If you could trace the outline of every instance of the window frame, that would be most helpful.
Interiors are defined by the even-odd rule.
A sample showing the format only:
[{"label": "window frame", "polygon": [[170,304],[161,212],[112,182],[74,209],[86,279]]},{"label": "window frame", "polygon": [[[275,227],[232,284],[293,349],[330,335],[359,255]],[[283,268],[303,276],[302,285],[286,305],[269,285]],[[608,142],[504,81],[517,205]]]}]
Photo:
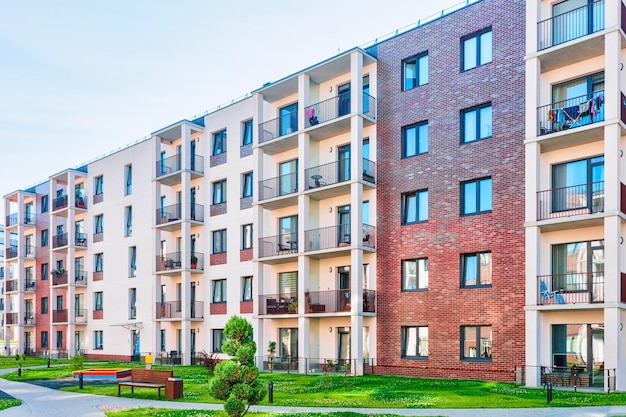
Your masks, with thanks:
[{"label": "window frame", "polygon": [[133,178],[132,171],[132,164],[127,164],[129,165],[125,165],[125,184],[124,191],[126,196],[131,195],[132,195],[133,190],[132,189]]},{"label": "window frame", "polygon": [[129,260],[128,258],[129,264],[128,262],[129,270],[129,277],[136,277],[137,275],[137,248],[136,246],[133,246],[129,247]]},{"label": "window frame", "polygon": [[214,156],[222,154],[226,152],[227,138],[227,129],[225,128],[220,130],[213,133],[212,138],[211,146],[212,144],[211,152],[211,156]]},{"label": "window frame", "polygon": [[[460,41],[460,45],[461,63],[460,62],[461,73],[465,72],[470,70],[487,64],[493,61],[493,32],[492,27],[488,27],[461,37]],[[476,56],[474,57],[476,60],[474,66],[466,68],[465,66],[466,58],[466,42],[472,39],[476,39]],[[491,33],[491,59],[487,61],[483,61],[482,52],[482,37],[488,33]]]},{"label": "window frame", "polygon": [[253,197],[253,171],[248,171],[250,172],[243,173],[242,176],[242,189],[241,198]]},{"label": "window frame", "polygon": [[49,244],[49,229],[45,229],[41,230],[41,247],[47,247]]},{"label": "window frame", "polygon": [[94,178],[94,195],[99,195],[103,194],[103,175],[99,175]]},{"label": "window frame", "polygon": [[[212,205],[217,205],[221,204],[226,203],[227,181],[226,179],[222,179],[212,183],[212,194],[211,199]],[[219,188],[219,194],[217,192]],[[219,195],[219,200],[218,198]]]},{"label": "window frame", "polygon": [[97,291],[93,293],[94,295],[94,311],[103,311],[103,291]]},{"label": "window frame", "polygon": [[94,234],[99,234],[103,233],[104,225],[103,220],[104,222],[104,216],[103,214],[99,214],[94,216]]},{"label": "window frame", "polygon": [[[462,109],[461,111],[460,120],[461,144],[469,144],[492,138],[493,136],[493,106],[492,102],[487,102],[468,108]],[[476,131],[474,132],[475,139],[471,140],[467,140],[466,129],[466,116],[472,113],[476,113]],[[489,108],[491,116],[489,134],[486,136],[481,136],[482,124],[482,111]]]},{"label": "window frame", "polygon": [[211,304],[223,304],[227,302],[227,281],[224,277],[220,279],[216,279],[211,281]]},{"label": "window frame", "polygon": [[241,146],[251,145],[253,142],[253,119],[249,119],[242,122],[242,129],[241,127],[242,137]]},{"label": "window frame", "polygon": [[[401,87],[402,91],[408,91],[429,83],[429,68],[430,70],[429,54],[427,50],[422,52],[404,59],[403,58],[401,66],[402,67],[401,78]],[[410,78],[407,78],[407,64],[412,64],[410,63],[414,63],[415,67],[415,72],[414,85],[407,87],[407,80]],[[422,59],[426,59],[426,70],[425,81],[421,82],[422,79],[421,62]]]},{"label": "window frame", "polygon": [[[405,259],[401,260],[401,292],[413,292],[428,291],[428,267],[429,269],[428,261],[428,257],[419,258]],[[406,266],[408,262],[415,262],[415,288],[411,288],[407,285]],[[422,260],[425,267],[424,269],[419,268]],[[426,276],[424,277],[419,271],[426,271]],[[425,286],[422,286],[423,281],[425,281]]]},{"label": "window frame", "polygon": [[[421,190],[417,190],[415,191],[402,193],[401,198],[401,225],[409,225],[414,224],[423,223],[428,221],[429,212],[428,208],[429,204],[428,197],[428,189],[423,189]],[[408,221],[409,205],[410,201],[408,199],[413,196],[415,203],[415,221]],[[426,195],[426,209],[425,218],[421,220],[421,216],[423,213],[419,210],[420,206],[420,196]]]},{"label": "window frame", "polygon": [[212,231],[212,254],[219,254],[227,252],[227,229],[220,229]]},{"label": "window frame", "polygon": [[101,330],[94,330],[94,350],[103,350],[103,331]]},{"label": "window frame", "polygon": [[45,213],[49,211],[49,195],[43,195],[41,198],[41,213]]},{"label": "window frame", "polygon": [[49,268],[49,264],[47,263],[42,263],[40,267],[41,279],[43,281],[48,280]]},{"label": "window frame", "polygon": [[222,353],[222,347],[224,340],[224,329],[212,329],[212,343],[211,347],[212,349],[212,353]]},{"label": "window frame", "polygon": [[[493,181],[491,176],[485,177],[461,182],[461,208],[460,206],[462,216],[478,215],[480,214],[491,213],[493,209]],[[476,184],[476,195],[474,196],[476,204],[476,211],[472,212],[465,212],[466,191],[465,187],[470,184]],[[480,204],[481,198],[481,184],[486,181],[490,181],[490,189],[491,193],[490,198],[490,205],[489,209],[485,210],[481,210]]]},{"label": "window frame", "polygon": [[[493,330],[491,325],[462,325],[460,328],[460,358],[462,361],[481,362],[492,362],[493,346]],[[465,355],[465,347],[467,338],[466,334],[466,330],[471,328],[476,329],[476,340],[474,340],[476,352],[476,356]],[[482,336],[482,329],[488,330],[490,333],[490,338],[487,338],[489,345],[484,347],[489,349],[486,356],[484,356],[483,350]],[[478,346],[480,346],[480,350],[476,350]]]},{"label": "window frame", "polygon": [[132,205],[130,205],[125,207],[125,237],[129,237],[132,236],[133,232],[133,214]]},{"label": "window frame", "polygon": [[40,300],[41,314],[49,314],[49,298],[47,297],[41,297]]},{"label": "window frame", "polygon": [[[493,281],[493,257],[491,251],[481,251],[483,252],[462,253],[460,260],[460,284],[461,288],[491,288]],[[482,260],[481,255],[489,255],[489,283],[482,283],[483,279],[481,276],[481,270]],[[467,274],[469,270],[467,266],[469,259],[475,257],[476,259],[476,268],[474,272],[475,274],[475,284],[467,284],[468,277]]]},{"label": "window frame", "polygon": [[253,223],[248,223],[250,224],[245,224],[241,226],[241,250],[247,250],[253,248]]},{"label": "window frame", "polygon": [[[401,158],[404,159],[413,157],[425,154],[429,152],[429,125],[428,120],[424,120],[410,125],[404,126],[401,129],[401,136],[402,140],[401,145]],[[408,147],[407,136],[407,132],[415,129],[415,142],[414,146],[415,152],[409,155],[407,152]],[[425,126],[426,130],[425,138],[423,138],[420,132],[422,132],[421,128]],[[426,142],[424,151],[420,152],[421,145],[423,140]]]},{"label": "window frame", "polygon": [[129,319],[133,320],[136,319],[137,315],[137,289],[135,288],[129,288],[128,295],[129,299]]},{"label": "window frame", "polygon": [[99,252],[99,253],[94,254],[94,272],[103,272],[104,270],[104,256],[103,252]]},{"label": "window frame", "polygon": [[243,276],[241,279],[241,302],[249,302],[253,301],[253,276]]},{"label": "window frame", "polygon": [[[401,326],[401,359],[418,360],[426,360],[429,358],[428,351],[429,338],[428,331],[429,330],[428,326]],[[415,355],[407,355],[407,348],[408,336],[411,329],[415,329],[416,331],[415,349],[416,353]],[[422,345],[420,339],[420,330],[424,329],[426,330],[426,355],[422,354]]]}]

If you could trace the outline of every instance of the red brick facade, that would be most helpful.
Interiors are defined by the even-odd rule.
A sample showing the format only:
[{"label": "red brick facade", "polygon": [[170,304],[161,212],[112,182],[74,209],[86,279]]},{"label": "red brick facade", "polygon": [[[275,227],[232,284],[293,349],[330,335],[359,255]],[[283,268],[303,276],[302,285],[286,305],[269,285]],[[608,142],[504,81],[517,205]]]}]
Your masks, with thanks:
[{"label": "red brick facade", "polygon": [[[524,1],[485,0],[476,4],[389,40],[378,46],[378,230],[377,373],[513,381],[515,367],[524,361],[524,82]],[[460,288],[460,261],[462,253],[492,252],[492,286],[487,288]],[[493,110],[493,137],[461,145],[461,110],[489,102]],[[493,61],[461,73],[461,38],[491,27],[493,38]],[[490,325],[493,332],[493,348],[491,361],[461,360],[461,326]],[[461,182],[486,177],[492,178],[492,209],[490,213],[461,216]],[[428,257],[429,282],[427,291],[401,293],[401,260]],[[429,153],[401,159],[401,127],[423,121],[429,122]],[[428,358],[424,360],[401,359],[401,326],[428,326]],[[428,193],[429,216],[427,222],[401,226],[401,193],[426,189]],[[429,83],[407,91],[401,91],[402,59],[428,51],[429,61]]]}]

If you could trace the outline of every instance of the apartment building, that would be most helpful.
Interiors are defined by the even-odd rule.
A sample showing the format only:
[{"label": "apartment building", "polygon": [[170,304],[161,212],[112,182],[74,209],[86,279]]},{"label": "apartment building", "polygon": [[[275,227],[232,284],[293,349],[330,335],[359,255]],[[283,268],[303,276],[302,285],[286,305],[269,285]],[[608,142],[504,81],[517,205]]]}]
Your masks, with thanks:
[{"label": "apartment building", "polygon": [[550,378],[567,376],[575,365],[583,379],[578,384],[622,390],[626,388],[623,324],[626,319],[625,302],[626,275],[622,261],[626,254],[624,249],[626,180],[623,156],[626,131],[626,76],[623,69],[626,52],[626,7],[621,0],[563,1],[527,1],[526,52],[526,296],[526,384],[536,387]]}]

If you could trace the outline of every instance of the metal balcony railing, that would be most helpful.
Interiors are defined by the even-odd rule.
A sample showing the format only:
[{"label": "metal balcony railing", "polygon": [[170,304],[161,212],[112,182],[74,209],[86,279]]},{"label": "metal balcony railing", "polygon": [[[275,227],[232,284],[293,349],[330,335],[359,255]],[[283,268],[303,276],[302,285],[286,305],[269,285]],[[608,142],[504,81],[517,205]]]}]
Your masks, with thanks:
[{"label": "metal balcony railing", "polygon": [[27,214],[24,219],[24,224],[27,225],[35,225],[35,219],[34,215],[30,214]]},{"label": "metal balcony railing", "polygon": [[541,136],[604,121],[604,90],[598,90],[592,93],[542,106],[537,108],[538,114],[538,135]]},{"label": "metal balcony railing", "polygon": [[298,254],[298,240],[297,233],[288,233],[286,234],[259,238],[259,257],[266,257]]},{"label": "metal balcony railing", "polygon": [[7,325],[15,325],[19,324],[18,312],[9,312],[5,314],[5,321]]},{"label": "metal balcony railing", "polygon": [[24,245],[24,253],[26,258],[34,258],[35,256],[35,246],[33,245]]},{"label": "metal balcony railing", "polygon": [[350,158],[340,160],[314,167],[309,168],[305,170],[305,178],[307,182],[307,188],[310,189],[327,186],[342,182],[349,181],[351,177],[350,174]]},{"label": "metal balcony railing", "polygon": [[53,310],[52,313],[52,322],[55,323],[61,323],[68,322],[68,310],[66,309],[61,309],[59,310]]},{"label": "metal balcony railing", "polygon": [[5,292],[15,292],[19,291],[19,284],[17,279],[13,279],[9,280],[6,280],[5,285]]},{"label": "metal balcony railing", "polygon": [[363,160],[363,169],[362,180],[374,184],[376,183],[376,163],[365,158]]},{"label": "metal balcony railing", "polygon": [[163,159],[156,162],[156,178],[176,172],[181,170],[181,162],[182,154],[176,154],[176,155],[169,157]]},{"label": "metal balcony railing", "polygon": [[181,220],[181,204],[173,204],[175,205],[166,206],[162,208],[156,210],[156,224],[159,225]]},{"label": "metal balcony railing", "polygon": [[66,194],[59,197],[54,198],[53,201],[52,208],[53,206],[53,211],[59,210],[65,208],[67,208],[68,204],[68,195]]},{"label": "metal balcony railing", "polygon": [[298,188],[297,173],[293,172],[288,174],[264,180],[259,182],[259,201],[260,201],[286,195],[292,194],[298,192]]},{"label": "metal balcony railing", "polygon": [[31,278],[32,279],[26,279],[24,286],[25,293],[26,292],[35,292],[35,284],[36,284],[35,280]]},{"label": "metal balcony railing", "polygon": [[80,247],[87,247],[88,237],[89,236],[85,233],[76,233],[75,238],[75,246]]},{"label": "metal balcony railing", "polygon": [[538,45],[537,47],[539,51],[600,31],[605,28],[605,7],[604,0],[599,0],[594,2],[562,14],[542,21],[538,23]]},{"label": "metal balcony railing", "polygon": [[84,270],[76,270],[75,273],[75,278],[74,283],[77,285],[87,285],[88,275],[88,273]]},{"label": "metal balcony railing", "polygon": [[[170,270],[179,270],[183,268],[182,256],[182,252],[167,253],[169,254],[160,255],[156,257],[156,271],[158,272]],[[204,253],[200,252],[193,252],[190,256],[190,269],[199,271],[204,270]]]},{"label": "metal balcony railing", "polygon": [[559,304],[604,303],[604,272],[569,272],[569,273],[545,275],[538,276],[537,289],[538,287],[537,301],[538,305]]},{"label": "metal balcony railing", "polygon": [[298,131],[297,111],[293,111],[280,117],[273,119],[267,121],[259,124],[259,143],[263,143]]},{"label": "metal balcony railing", "polygon": [[538,210],[536,219],[540,220],[586,214],[596,213],[604,211],[604,181],[597,182],[553,189],[541,191],[537,193]]},{"label": "metal balcony railing", "polygon": [[69,245],[68,244],[68,233],[64,233],[53,236],[53,248],[57,248],[65,246]]},{"label": "metal balcony railing", "polygon": [[204,222],[204,205],[200,204],[191,204],[190,209],[190,219],[193,221],[200,222]]},{"label": "metal balcony railing", "polygon": [[351,291],[348,289],[343,289],[339,290],[332,290],[308,292],[305,293],[305,313],[326,313],[347,312],[351,311]]},{"label": "metal balcony railing", "polygon": [[75,200],[75,204],[74,202],[76,208],[86,209],[87,207],[87,201],[84,197],[80,196],[76,196]]},{"label": "metal balcony railing", "polygon": [[24,318],[24,323],[22,323],[26,326],[35,326],[35,318],[34,314],[27,312]]},{"label": "metal balcony railing", "polygon": [[190,170],[195,172],[198,173],[204,173],[204,157],[200,155],[195,154],[191,156],[190,163]]},{"label": "metal balcony railing", "polygon": [[297,314],[298,310],[297,293],[286,293],[280,294],[259,295],[259,314],[264,315],[293,314]]},{"label": "metal balcony railing", "polygon": [[10,245],[5,251],[7,260],[9,258],[14,258],[18,256],[18,247],[16,246]]},{"label": "metal balcony railing", "polygon": [[67,285],[68,283],[68,272],[63,270],[64,271],[55,271],[51,272],[52,278],[52,285],[54,286],[63,285]]},{"label": "metal balcony railing", "polygon": [[156,302],[156,319],[167,319],[182,318],[182,301],[170,301],[168,302]]},{"label": "metal balcony railing", "polygon": [[305,231],[305,252],[341,247],[351,246],[351,233],[350,224],[344,224],[342,225],[338,225],[314,229]]},{"label": "metal balcony railing", "polygon": [[13,213],[7,216],[6,217],[6,226],[13,226],[18,224],[18,213]]}]

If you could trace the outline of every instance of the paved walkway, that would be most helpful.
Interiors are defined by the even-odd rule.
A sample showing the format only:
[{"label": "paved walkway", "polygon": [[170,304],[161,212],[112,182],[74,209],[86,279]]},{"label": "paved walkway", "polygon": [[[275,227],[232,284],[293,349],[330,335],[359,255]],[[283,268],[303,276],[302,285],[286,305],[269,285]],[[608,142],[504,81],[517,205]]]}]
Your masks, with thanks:
[{"label": "paved walkway", "polygon": [[[151,407],[160,408],[217,410],[222,409],[222,404],[205,404],[136,399],[120,397],[114,397],[65,392],[37,385],[0,379],[0,390],[23,401],[21,406],[8,409],[0,412],[0,417],[105,417],[104,411],[118,408]],[[564,416],[581,417],[626,416],[626,405],[619,406],[567,408],[502,409],[428,409],[422,410],[400,409],[338,409],[315,407],[287,407],[255,406],[251,410],[291,413],[302,411],[315,412],[326,412],[338,410],[367,414],[388,413],[406,416],[448,416],[453,417],[470,416],[493,417],[559,417]],[[1,374],[13,370],[0,370]]]}]

